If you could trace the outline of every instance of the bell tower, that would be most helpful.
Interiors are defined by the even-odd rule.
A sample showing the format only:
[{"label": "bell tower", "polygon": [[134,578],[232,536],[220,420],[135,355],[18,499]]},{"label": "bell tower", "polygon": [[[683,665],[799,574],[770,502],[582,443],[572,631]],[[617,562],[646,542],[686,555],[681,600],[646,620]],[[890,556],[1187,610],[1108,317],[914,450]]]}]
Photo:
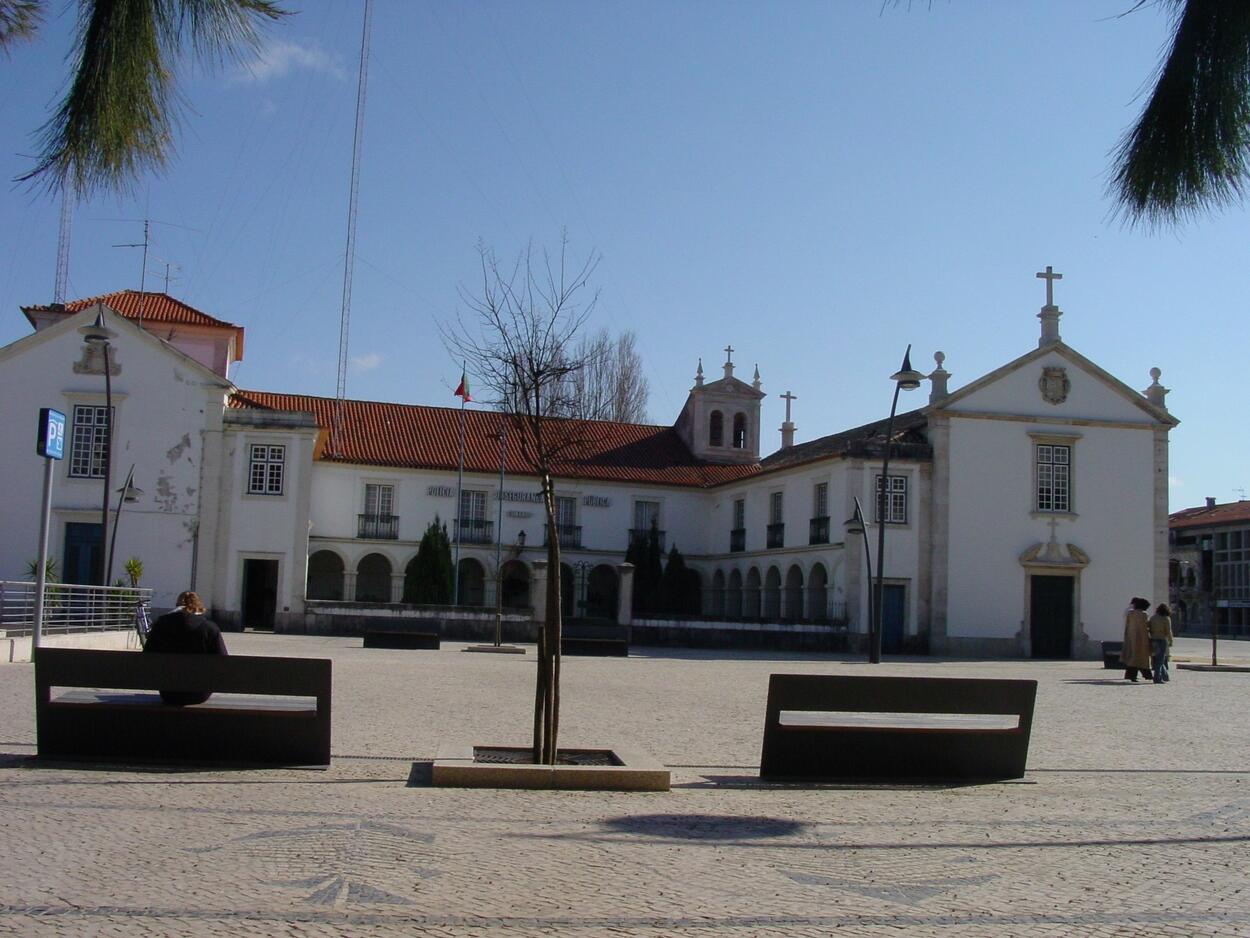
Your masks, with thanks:
[{"label": "bell tower", "polygon": [[733,464],[747,464],[759,461],[760,445],[760,402],[766,395],[760,390],[761,382],[757,366],[751,384],[734,377],[733,346],[727,346],[722,378],[712,382],[705,382],[701,358],[696,372],[694,385],[674,427],[696,457],[713,462]]}]

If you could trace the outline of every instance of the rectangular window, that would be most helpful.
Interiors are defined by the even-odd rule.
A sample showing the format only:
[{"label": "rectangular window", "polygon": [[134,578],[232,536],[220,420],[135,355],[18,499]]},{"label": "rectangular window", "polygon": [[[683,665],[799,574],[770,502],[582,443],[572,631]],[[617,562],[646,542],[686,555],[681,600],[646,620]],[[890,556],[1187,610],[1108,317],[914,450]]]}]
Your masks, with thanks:
[{"label": "rectangular window", "polygon": [[252,444],[250,448],[250,454],[248,476],[248,494],[281,495],[283,490],[285,447],[280,445]]},{"label": "rectangular window", "polygon": [[566,496],[557,496],[555,500],[556,517],[557,525],[561,528],[571,528],[576,525],[577,498]]},{"label": "rectangular window", "polygon": [[110,416],[107,406],[75,405],[73,412],[72,440],[69,471],[70,477],[87,478],[103,478]]},{"label": "rectangular window", "polygon": [[1036,510],[1040,512],[1067,512],[1071,511],[1070,498],[1070,471],[1071,447],[1066,445],[1037,443],[1035,448],[1037,489]]},{"label": "rectangular window", "polygon": [[745,499],[736,499],[733,504],[733,529],[743,529],[745,526]]},{"label": "rectangular window", "polygon": [[461,490],[460,518],[467,522],[480,522],[486,520],[487,492],[479,490]]},{"label": "rectangular window", "polygon": [[[891,476],[888,480],[885,498],[885,523],[907,524],[907,476]],[[874,507],[874,512],[878,522],[882,521],[880,514],[882,483],[882,477],[877,475],[876,480]]]},{"label": "rectangular window", "polygon": [[817,483],[814,488],[813,517],[820,518],[828,516],[828,483]]},{"label": "rectangular window", "polygon": [[376,484],[365,484],[365,503],[364,512],[366,516],[373,518],[394,515],[394,489],[392,485]]},{"label": "rectangular window", "polygon": [[770,524],[778,524],[783,523],[784,517],[783,492],[774,492],[770,494]]},{"label": "rectangular window", "polygon": [[653,501],[640,501],[634,502],[634,522],[633,527],[635,531],[644,532],[649,531],[653,524],[659,526],[660,503]]}]

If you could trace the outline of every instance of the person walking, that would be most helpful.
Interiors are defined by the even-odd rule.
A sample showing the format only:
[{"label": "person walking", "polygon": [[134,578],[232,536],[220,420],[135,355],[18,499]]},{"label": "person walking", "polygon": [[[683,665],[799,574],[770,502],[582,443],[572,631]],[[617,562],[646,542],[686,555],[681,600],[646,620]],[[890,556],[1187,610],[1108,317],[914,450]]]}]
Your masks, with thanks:
[{"label": "person walking", "polygon": [[1125,668],[1125,679],[1137,683],[1139,671],[1146,679],[1152,679],[1148,619],[1149,601],[1138,597],[1134,597],[1125,616],[1124,633],[1120,659]]},{"label": "person walking", "polygon": [[1165,604],[1159,604],[1148,622],[1148,631],[1150,641],[1154,683],[1164,683],[1170,681],[1170,673],[1169,660],[1173,637],[1169,607]]},{"label": "person walking", "polygon": [[[205,617],[206,608],[194,591],[185,591],[178,595],[176,608],[157,619],[151,628],[143,648],[144,653],[205,654],[228,654],[220,629],[215,623]],[[202,703],[208,699],[212,693],[159,690],[160,696],[165,703],[181,706]]]}]

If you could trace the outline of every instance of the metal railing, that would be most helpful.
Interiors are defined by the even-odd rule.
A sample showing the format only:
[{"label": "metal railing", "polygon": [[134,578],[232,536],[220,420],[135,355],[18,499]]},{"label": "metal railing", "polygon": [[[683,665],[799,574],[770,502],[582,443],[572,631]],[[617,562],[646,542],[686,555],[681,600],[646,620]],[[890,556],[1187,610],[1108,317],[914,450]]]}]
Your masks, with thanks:
[{"label": "metal railing", "polygon": [[[43,634],[121,630],[135,628],[136,605],[150,605],[152,590],[146,588],[110,587],[49,583],[45,588]],[[36,583],[17,581],[0,581],[0,630],[12,637],[33,633],[36,592]]]},{"label": "metal railing", "polygon": [[829,543],[829,526],[830,520],[829,516],[818,516],[810,519],[809,524],[809,544],[812,545]]},{"label": "metal railing", "polygon": [[[579,525],[556,525],[560,548],[581,548],[582,544],[582,527]],[[544,528],[544,546],[547,542],[546,528]]]},{"label": "metal railing", "polygon": [[398,527],[399,517],[392,515],[376,515],[360,514],[358,518],[358,538],[377,539],[398,539]]},{"label": "metal railing", "polygon": [[493,544],[493,522],[488,520],[480,519],[455,520],[455,524],[459,542],[465,544]]},{"label": "metal railing", "polygon": [[766,536],[766,549],[773,549],[784,547],[784,533],[785,527],[784,523],[773,523],[767,525]]},{"label": "metal railing", "polygon": [[[630,546],[637,544],[645,544],[650,536],[650,528],[646,529],[630,528],[628,534],[628,542]],[[659,545],[661,552],[666,552],[666,532],[662,530],[658,530]]]},{"label": "metal railing", "polygon": [[746,535],[746,528],[736,528],[730,530],[730,552],[740,552],[745,551]]}]

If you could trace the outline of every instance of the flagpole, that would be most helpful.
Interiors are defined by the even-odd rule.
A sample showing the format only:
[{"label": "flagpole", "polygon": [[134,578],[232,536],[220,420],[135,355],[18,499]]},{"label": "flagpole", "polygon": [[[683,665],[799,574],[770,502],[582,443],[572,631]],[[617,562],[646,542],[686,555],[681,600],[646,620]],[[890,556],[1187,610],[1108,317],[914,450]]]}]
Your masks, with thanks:
[{"label": "flagpole", "polygon": [[458,577],[462,519],[462,495],[464,460],[464,409],[469,393],[465,386],[466,380],[466,365],[462,362],[462,375],[460,388],[462,392],[459,425],[459,444],[458,477],[455,511],[456,511],[453,571],[453,587],[452,606],[458,605]]},{"label": "flagpole", "polygon": [[501,558],[502,538],[502,525],[504,493],[506,450],[506,417],[501,415],[499,436],[500,442],[500,469],[497,513],[496,552],[496,623],[494,643],[496,647],[501,646],[502,576]]}]

